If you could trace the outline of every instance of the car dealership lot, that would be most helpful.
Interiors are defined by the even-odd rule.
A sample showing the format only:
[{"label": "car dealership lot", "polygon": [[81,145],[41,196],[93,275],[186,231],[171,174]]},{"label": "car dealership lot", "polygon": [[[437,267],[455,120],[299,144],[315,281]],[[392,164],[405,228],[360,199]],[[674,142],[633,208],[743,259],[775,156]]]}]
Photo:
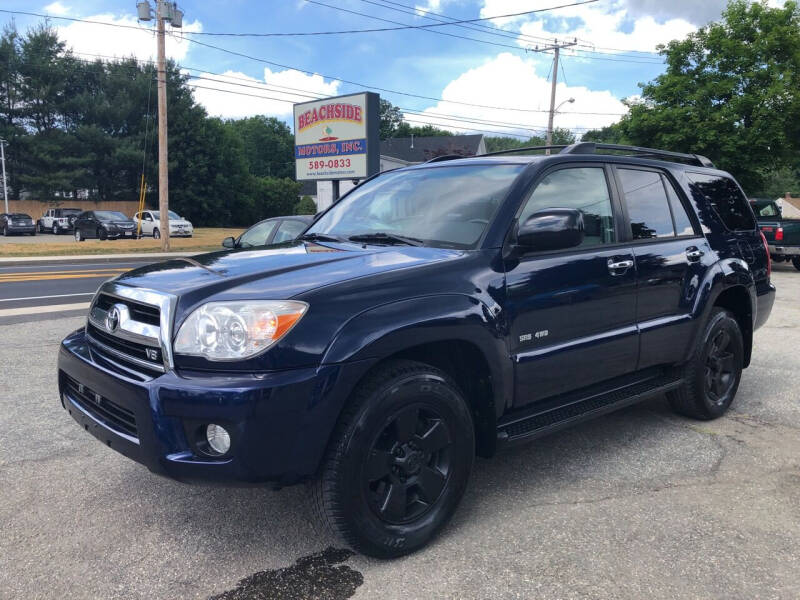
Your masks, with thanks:
[{"label": "car dealership lot", "polygon": [[[800,414],[796,374],[800,368],[800,275],[790,266],[778,265],[773,278],[779,293],[770,322],[756,334],[753,363],[745,373],[733,411],[716,422],[697,422],[674,416],[660,398],[476,463],[468,493],[453,521],[432,545],[409,557],[389,562],[337,555],[329,566],[326,555],[295,563],[336,543],[314,523],[301,487],[278,491],[187,486],[157,477],[85,434],[58,404],[55,380],[56,351],[61,337],[84,322],[82,317],[0,325],[0,491],[0,598],[203,598],[235,589],[238,581],[264,570],[292,568],[252,579],[247,589],[268,598],[347,598],[354,587],[356,598],[797,598],[800,594]],[[248,598],[244,590],[230,597]]]}]

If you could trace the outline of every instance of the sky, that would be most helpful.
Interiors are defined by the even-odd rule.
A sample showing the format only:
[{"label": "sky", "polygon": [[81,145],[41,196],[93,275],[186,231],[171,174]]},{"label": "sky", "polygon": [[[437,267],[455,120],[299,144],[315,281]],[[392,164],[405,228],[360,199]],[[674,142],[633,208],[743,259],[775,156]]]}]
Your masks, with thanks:
[{"label": "sky", "polygon": [[[292,104],[313,98],[371,90],[404,110],[406,120],[414,124],[429,123],[463,133],[507,134],[522,137],[541,134],[547,125],[553,58],[548,48],[555,40],[577,44],[562,51],[557,78],[555,127],[569,128],[577,134],[615,122],[627,110],[622,100],[637,96],[640,84],[651,80],[663,71],[663,61],[655,52],[657,45],[681,38],[721,15],[727,0],[415,0],[229,0],[225,2],[188,0],[178,5],[184,12],[182,29],[168,28],[167,55],[187,70],[196,99],[213,115],[232,119],[263,113],[291,123]],[[60,0],[50,3],[33,0],[4,0],[1,9],[50,15],[49,22],[80,58],[133,56],[151,61],[156,53],[152,22],[137,22],[135,0]],[[312,33],[393,27],[416,26],[397,30],[328,35],[241,36],[248,33]],[[0,20],[7,24],[13,19],[20,31],[45,20],[40,17],[0,12]],[[63,16],[128,26],[124,28],[64,20]],[[442,21],[485,19],[456,25],[441,26]],[[783,5],[782,0],[767,0],[771,6]]]}]

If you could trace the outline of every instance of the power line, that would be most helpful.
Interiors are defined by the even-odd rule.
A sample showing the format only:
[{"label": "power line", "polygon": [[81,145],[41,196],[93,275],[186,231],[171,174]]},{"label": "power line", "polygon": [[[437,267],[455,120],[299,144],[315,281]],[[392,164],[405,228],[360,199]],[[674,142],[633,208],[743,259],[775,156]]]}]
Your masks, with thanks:
[{"label": "power line", "polygon": [[435,24],[414,25],[397,22],[334,6],[313,0],[305,0],[308,2],[383,21],[398,25],[397,27],[385,28],[357,29],[330,31],[306,32],[263,32],[253,33],[231,32],[184,32],[190,35],[245,37],[275,37],[333,35],[381,32],[414,29],[425,29],[467,23],[474,23],[494,19],[538,13],[597,2],[599,0],[584,0],[556,6],[494,16],[469,19],[461,19],[450,22],[442,22]]},{"label": "power line", "polygon": [[[546,127],[542,126],[523,124],[514,124],[496,121],[491,121],[478,118],[473,118],[435,113],[427,113],[398,107],[406,113],[421,117],[479,125],[519,130],[533,130],[546,131]],[[276,97],[196,84],[191,82],[186,85],[194,89],[213,91],[279,102],[289,104],[295,104],[294,100]],[[463,126],[448,123],[436,123],[424,122],[428,124],[452,127],[459,129],[471,129]],[[575,126],[568,129],[577,131],[594,129],[595,128]],[[518,135],[508,132],[491,131],[492,134],[506,135]],[[287,94],[290,92],[282,92],[278,90],[265,90],[280,93]],[[411,122],[423,122],[405,118],[404,120]],[[489,130],[477,130],[479,131],[490,132]]]}]

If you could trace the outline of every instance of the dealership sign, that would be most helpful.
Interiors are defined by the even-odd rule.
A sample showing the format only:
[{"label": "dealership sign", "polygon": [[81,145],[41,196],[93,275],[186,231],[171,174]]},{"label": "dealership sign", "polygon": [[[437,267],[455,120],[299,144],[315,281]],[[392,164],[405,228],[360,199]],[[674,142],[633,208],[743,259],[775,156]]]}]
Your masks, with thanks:
[{"label": "dealership sign", "polygon": [[323,180],[362,179],[379,172],[379,96],[374,93],[360,93],[352,95],[330,98],[294,105],[296,180]]}]

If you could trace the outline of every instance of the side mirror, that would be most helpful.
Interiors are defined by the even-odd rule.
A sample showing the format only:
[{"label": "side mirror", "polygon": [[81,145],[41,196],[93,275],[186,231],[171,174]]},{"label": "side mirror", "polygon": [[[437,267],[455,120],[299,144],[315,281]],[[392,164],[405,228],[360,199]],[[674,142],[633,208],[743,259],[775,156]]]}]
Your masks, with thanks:
[{"label": "side mirror", "polygon": [[584,229],[583,214],[576,209],[558,208],[549,208],[535,213],[519,226],[516,238],[516,245],[528,251],[552,251],[574,247],[580,244],[584,238]]},{"label": "side mirror", "polygon": [[236,242],[234,238],[230,236],[223,239],[222,244],[223,247],[232,249],[236,247]]}]

